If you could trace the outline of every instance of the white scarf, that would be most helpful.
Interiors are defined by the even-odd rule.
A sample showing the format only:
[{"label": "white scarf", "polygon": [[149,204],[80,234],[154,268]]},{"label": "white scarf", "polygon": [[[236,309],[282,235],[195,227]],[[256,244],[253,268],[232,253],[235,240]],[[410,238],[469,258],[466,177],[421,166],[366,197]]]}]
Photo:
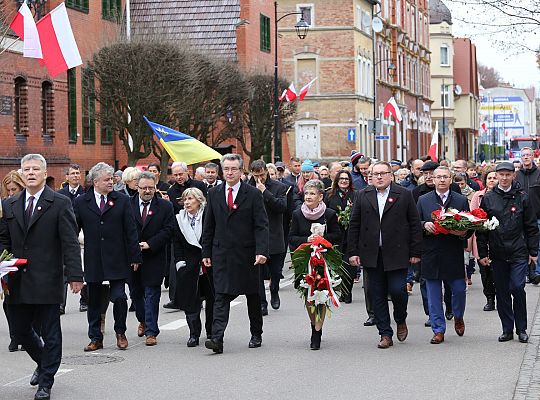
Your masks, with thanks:
[{"label": "white scarf", "polygon": [[191,222],[191,217],[185,209],[180,210],[176,217],[179,227],[187,242],[192,245],[196,247],[201,248],[200,240],[202,233],[202,217],[204,209],[204,206],[201,206],[195,216],[195,225],[192,229]]}]

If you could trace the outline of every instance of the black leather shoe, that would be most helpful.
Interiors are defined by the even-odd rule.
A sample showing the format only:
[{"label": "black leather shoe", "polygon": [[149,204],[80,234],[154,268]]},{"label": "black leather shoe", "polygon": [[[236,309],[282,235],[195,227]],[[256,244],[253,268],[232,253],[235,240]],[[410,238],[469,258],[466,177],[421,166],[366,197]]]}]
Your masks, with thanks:
[{"label": "black leather shoe", "polygon": [[262,337],[260,336],[252,335],[248,346],[250,348],[256,348],[261,347],[262,343]]},{"label": "black leather shoe", "polygon": [[8,344],[8,351],[10,352],[14,352],[18,350],[18,346],[17,342],[13,339],[10,342],[9,346]]},{"label": "black leather shoe", "polygon": [[452,320],[454,317],[454,315],[452,311],[451,310],[447,310],[445,313],[445,316],[447,320]]},{"label": "black leather shoe", "polygon": [[375,321],[374,317],[370,317],[364,322],[364,326],[374,326],[376,324]]},{"label": "black leather shoe", "polygon": [[501,342],[506,342],[512,340],[513,340],[513,333],[509,332],[511,333],[503,333],[498,337],[498,341]]},{"label": "black leather shoe", "polygon": [[271,293],[271,303],[270,301],[271,307],[275,310],[276,310],[280,308],[280,300],[279,293],[277,292],[275,293]]},{"label": "black leather shoe", "polygon": [[536,274],[538,275],[531,276],[530,281],[532,284],[536,285],[540,284],[540,274]]},{"label": "black leather shoe", "polygon": [[268,309],[266,304],[261,304],[261,312],[263,316],[267,316],[268,314]]},{"label": "black leather shoe", "polygon": [[135,312],[136,310],[134,302],[132,301],[128,310],[130,312]]},{"label": "black leather shoe", "polygon": [[87,312],[88,308],[87,304],[80,304],[79,311],[82,312]]},{"label": "black leather shoe", "polygon": [[187,343],[187,347],[194,347],[199,346],[199,338],[194,336],[190,336]]},{"label": "black leather shoe", "polygon": [[529,339],[529,338],[528,334],[524,331],[520,332],[517,332],[518,336],[519,342],[523,343],[527,343]]},{"label": "black leather shoe", "polygon": [[425,327],[431,327],[431,321],[429,317],[426,322],[424,324]]},{"label": "black leather shoe", "polygon": [[351,304],[352,302],[352,294],[350,293],[344,296],[343,297],[341,301],[346,304]]},{"label": "black leather shoe", "polygon": [[65,307],[61,306],[60,307],[60,315],[64,315],[65,313]]},{"label": "black leather shoe", "polygon": [[163,305],[163,308],[168,309],[179,309],[179,307],[171,301]]},{"label": "black leather shoe", "polygon": [[35,386],[38,385],[39,381],[39,368],[36,368],[32,375],[30,380],[30,384],[31,386]]},{"label": "black leather shoe", "polygon": [[205,341],[205,346],[208,350],[209,349],[213,350],[214,353],[219,354],[223,353],[223,342],[215,340],[216,339],[210,339]]},{"label": "black leather shoe", "polygon": [[34,397],[34,400],[48,400],[50,399],[50,395],[51,389],[49,388],[43,387],[39,387]]},{"label": "black leather shoe", "polygon": [[491,301],[489,299],[483,308],[483,311],[494,311],[495,309],[495,305],[494,301]]}]

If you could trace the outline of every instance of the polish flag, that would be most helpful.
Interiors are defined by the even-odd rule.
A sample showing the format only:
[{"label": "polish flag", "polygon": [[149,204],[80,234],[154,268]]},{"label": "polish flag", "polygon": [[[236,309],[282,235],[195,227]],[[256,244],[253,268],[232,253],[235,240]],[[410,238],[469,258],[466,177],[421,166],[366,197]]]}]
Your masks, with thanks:
[{"label": "polish flag", "polygon": [[299,101],[302,101],[307,94],[310,88],[317,78],[317,77],[301,88],[301,90],[299,96]]},{"label": "polish flag", "polygon": [[36,24],[43,53],[43,62],[47,67],[49,74],[53,77],[69,69],[82,64],[82,60],[73,35],[66,8],[64,3],[62,3],[54,9]]},{"label": "polish flag", "polygon": [[295,90],[294,82],[292,82],[287,89],[284,90],[282,94],[279,98],[279,101],[287,100],[289,102],[293,102],[297,97],[296,88]]},{"label": "polish flag", "polygon": [[402,119],[402,116],[398,106],[393,96],[392,96],[387,103],[384,108],[384,117],[387,118],[391,114],[393,115],[394,119],[401,123]]},{"label": "polish flag", "polygon": [[481,128],[485,131],[483,132],[487,132],[487,126],[485,122],[484,121],[481,125]]},{"label": "polish flag", "polygon": [[436,121],[435,125],[435,129],[433,133],[432,139],[428,153],[428,154],[431,158],[433,161],[438,162],[438,132],[439,128],[438,125],[438,121]]},{"label": "polish flag", "polygon": [[37,28],[33,17],[31,11],[25,1],[19,9],[15,17],[9,26],[23,41],[23,56],[25,57],[42,59],[42,51]]}]

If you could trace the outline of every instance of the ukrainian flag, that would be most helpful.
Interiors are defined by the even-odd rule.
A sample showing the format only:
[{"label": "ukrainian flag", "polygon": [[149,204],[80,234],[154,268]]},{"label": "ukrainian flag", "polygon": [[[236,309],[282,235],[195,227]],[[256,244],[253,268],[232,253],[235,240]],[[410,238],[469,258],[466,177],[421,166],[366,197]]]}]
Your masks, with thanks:
[{"label": "ukrainian flag", "polygon": [[216,159],[221,159],[222,155],[210,147],[190,136],[167,127],[153,122],[144,117],[145,120],[158,138],[163,147],[174,161],[182,161],[189,165],[205,161]]}]

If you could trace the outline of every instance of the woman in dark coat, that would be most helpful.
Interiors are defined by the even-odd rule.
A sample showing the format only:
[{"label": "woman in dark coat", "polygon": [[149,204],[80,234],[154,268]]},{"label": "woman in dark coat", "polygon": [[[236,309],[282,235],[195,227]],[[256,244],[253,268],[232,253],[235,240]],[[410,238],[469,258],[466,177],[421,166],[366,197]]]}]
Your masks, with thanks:
[{"label": "woman in dark coat", "polygon": [[[324,225],[324,232],[322,237],[333,244],[339,244],[341,240],[342,236],[335,211],[326,207],[326,205],[323,201],[325,191],[323,183],[319,180],[314,179],[307,182],[303,188],[304,197],[304,201],[301,207],[293,212],[291,227],[289,235],[289,244],[292,252],[300,245],[312,242],[317,235],[312,232],[312,225],[316,223]],[[309,307],[306,307],[311,323],[311,328],[312,332],[310,349],[315,350],[320,349],[320,345],[322,334],[322,327],[324,320],[324,313],[320,321],[316,321],[316,315]]]},{"label": "woman in dark coat", "polygon": [[200,313],[203,296],[205,300],[205,328],[207,337],[211,339],[212,333],[213,310],[214,304],[214,288],[211,268],[207,269],[202,266],[201,246],[200,242],[203,228],[203,217],[206,201],[202,191],[196,188],[186,188],[181,197],[184,207],[177,215],[176,232],[173,239],[174,245],[174,255],[177,272],[176,279],[177,284],[175,301],[179,308],[185,311],[186,318],[190,332],[190,336],[187,344],[188,348],[198,346],[202,328]]},{"label": "woman in dark coat", "polygon": [[339,300],[348,304],[352,302],[352,288],[357,272],[357,268],[349,265],[346,255],[347,253],[347,240],[349,221],[347,216],[343,215],[340,218],[340,214],[347,211],[351,212],[356,193],[353,187],[352,176],[348,170],[341,170],[336,175],[332,184],[331,189],[325,200],[327,208],[334,210],[338,216],[338,221],[341,232],[341,239],[339,243],[340,250],[343,254],[343,258],[350,279],[346,281],[348,293]]}]

